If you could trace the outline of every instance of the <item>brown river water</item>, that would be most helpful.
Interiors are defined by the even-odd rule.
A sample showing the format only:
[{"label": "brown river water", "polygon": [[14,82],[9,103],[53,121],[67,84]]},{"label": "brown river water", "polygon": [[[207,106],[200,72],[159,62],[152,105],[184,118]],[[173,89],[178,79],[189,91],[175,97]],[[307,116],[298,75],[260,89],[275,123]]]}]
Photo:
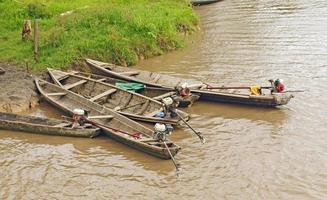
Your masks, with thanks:
[{"label": "brown river water", "polygon": [[[141,62],[137,67],[183,77],[189,77],[225,85],[268,84],[267,80],[271,78],[283,78],[288,89],[296,89],[307,90],[303,93],[297,93],[288,105],[277,109],[268,109],[200,102],[187,110],[193,118],[190,122],[194,128],[202,132],[207,139],[207,143],[203,144],[187,129],[177,129],[171,138],[183,148],[176,158],[183,168],[177,177],[172,161],[161,160],[133,150],[104,137],[93,139],[82,139],[36,135],[6,131],[0,131],[0,199],[166,199],[170,198],[189,199],[327,199],[327,92],[327,2],[323,0],[307,1],[302,0],[286,1],[279,0],[275,1],[244,0],[240,1],[227,0],[214,4],[196,8],[202,22],[202,34],[184,50]],[[29,112],[34,115],[60,117],[59,113],[43,103],[39,108]]]}]

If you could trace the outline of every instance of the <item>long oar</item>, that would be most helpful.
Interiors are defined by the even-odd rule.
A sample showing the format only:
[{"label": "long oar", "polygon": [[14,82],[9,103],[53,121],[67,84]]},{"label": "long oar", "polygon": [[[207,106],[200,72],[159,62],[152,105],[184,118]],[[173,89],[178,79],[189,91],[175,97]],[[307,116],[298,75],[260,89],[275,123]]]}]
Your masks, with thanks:
[{"label": "long oar", "polygon": [[284,91],[280,93],[285,93],[292,92],[290,93],[295,92],[293,93],[301,92],[305,92],[305,90],[286,90],[288,91]]},{"label": "long oar", "polygon": [[[252,87],[246,86],[213,86],[207,83],[202,83],[208,86],[207,87],[206,89],[249,89]],[[273,87],[269,86],[263,86],[259,88],[263,89],[270,89]]]},{"label": "long oar", "polygon": [[[239,86],[238,88],[238,86],[224,87],[226,86],[217,87],[213,86],[209,86],[205,89],[249,89],[252,87],[244,86]],[[264,86],[259,88],[263,89],[270,89],[273,87],[269,86]]]},{"label": "long oar", "polygon": [[190,124],[184,120],[182,116],[177,112],[176,113],[179,117],[192,131],[198,136],[202,143],[203,145],[206,141],[205,139],[201,134],[201,132],[199,132],[192,128]]},{"label": "long oar", "polygon": [[164,140],[161,141],[164,143],[165,147],[166,148],[168,152],[175,167],[177,172],[179,171],[179,164],[176,163],[175,159],[172,154],[168,146]]}]

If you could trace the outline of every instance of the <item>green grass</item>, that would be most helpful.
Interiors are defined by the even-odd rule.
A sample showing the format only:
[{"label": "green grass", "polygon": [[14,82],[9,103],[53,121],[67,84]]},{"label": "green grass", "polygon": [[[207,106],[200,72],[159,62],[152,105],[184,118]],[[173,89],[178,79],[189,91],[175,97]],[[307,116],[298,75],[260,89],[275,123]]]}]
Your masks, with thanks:
[{"label": "green grass", "polygon": [[[183,47],[185,43],[185,35],[193,32],[199,20],[186,0],[81,0],[72,1],[62,0],[0,0],[0,61],[14,62],[23,65],[27,62],[36,71],[43,71],[46,67],[67,68],[74,62],[86,57],[92,58],[124,65],[131,65],[136,63],[140,57],[150,57]],[[33,56],[33,38],[28,41],[22,41],[21,36],[22,24],[25,19],[34,19],[39,18],[40,37],[39,46],[39,56],[36,62]],[[60,15],[68,11],[73,11],[72,13],[64,16]]]}]

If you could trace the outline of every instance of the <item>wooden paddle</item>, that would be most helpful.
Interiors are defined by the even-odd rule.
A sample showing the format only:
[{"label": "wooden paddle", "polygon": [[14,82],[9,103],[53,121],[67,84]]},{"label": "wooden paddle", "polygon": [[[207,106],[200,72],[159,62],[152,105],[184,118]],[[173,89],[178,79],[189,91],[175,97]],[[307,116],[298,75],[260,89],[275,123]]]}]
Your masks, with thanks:
[{"label": "wooden paddle", "polygon": [[[213,86],[207,83],[202,82],[204,83],[202,84],[204,84],[208,87],[204,89],[249,89],[252,87],[246,86]],[[259,88],[263,89],[270,89],[273,87],[269,86],[264,86]]]},{"label": "wooden paddle", "polygon": [[205,139],[201,134],[201,132],[199,132],[193,129],[190,124],[185,121],[181,115],[177,112],[176,113],[183,122],[197,135],[202,143],[203,145],[206,141]]},{"label": "wooden paddle", "polygon": [[179,167],[180,165],[176,163],[175,159],[172,155],[168,146],[164,140],[161,141],[164,143],[165,147],[166,148],[168,152],[175,167],[177,172],[179,171]]}]

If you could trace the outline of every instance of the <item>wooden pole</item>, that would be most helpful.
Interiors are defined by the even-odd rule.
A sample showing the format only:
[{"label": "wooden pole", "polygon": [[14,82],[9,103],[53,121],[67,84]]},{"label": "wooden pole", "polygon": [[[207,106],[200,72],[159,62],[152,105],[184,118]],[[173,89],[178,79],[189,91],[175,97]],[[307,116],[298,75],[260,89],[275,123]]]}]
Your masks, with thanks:
[{"label": "wooden pole", "polygon": [[34,57],[36,61],[38,57],[38,44],[39,34],[38,29],[39,31],[38,25],[38,21],[39,20],[35,19],[34,24]]}]

